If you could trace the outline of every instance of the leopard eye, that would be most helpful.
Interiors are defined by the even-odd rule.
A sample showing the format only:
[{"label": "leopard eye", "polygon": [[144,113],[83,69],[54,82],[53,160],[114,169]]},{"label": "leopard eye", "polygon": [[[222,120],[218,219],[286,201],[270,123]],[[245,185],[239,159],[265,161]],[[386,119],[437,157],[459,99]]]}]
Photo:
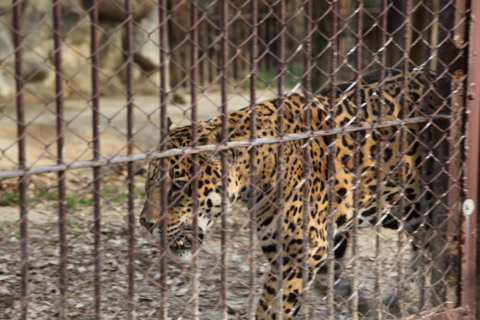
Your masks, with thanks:
[{"label": "leopard eye", "polygon": [[175,181],[173,181],[173,183],[171,187],[170,191],[172,194],[183,189],[183,188],[187,182],[188,181],[177,180]]}]

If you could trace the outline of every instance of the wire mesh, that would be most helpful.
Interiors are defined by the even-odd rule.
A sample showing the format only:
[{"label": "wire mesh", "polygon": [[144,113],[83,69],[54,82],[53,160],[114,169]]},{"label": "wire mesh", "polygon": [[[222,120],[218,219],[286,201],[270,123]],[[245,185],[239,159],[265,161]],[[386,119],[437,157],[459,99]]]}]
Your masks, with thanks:
[{"label": "wire mesh", "polygon": [[297,0],[94,0],[0,1],[0,318],[11,319],[339,319],[412,319],[444,313],[474,319],[475,262],[474,225],[476,211],[464,218],[463,200],[476,198],[476,181],[469,180],[473,165],[465,150],[479,151],[471,126],[478,126],[475,110],[475,26],[472,21],[477,5],[466,0],[343,0],[327,1]]}]

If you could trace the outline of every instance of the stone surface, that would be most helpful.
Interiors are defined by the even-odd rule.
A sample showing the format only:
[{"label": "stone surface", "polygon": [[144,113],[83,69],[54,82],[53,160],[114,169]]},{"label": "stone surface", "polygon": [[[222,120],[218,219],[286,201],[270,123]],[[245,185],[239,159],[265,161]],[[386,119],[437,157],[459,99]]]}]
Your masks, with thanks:
[{"label": "stone surface", "polygon": [[7,63],[13,63],[14,59],[13,52],[14,54],[14,49],[11,37],[11,33],[10,33],[5,25],[1,24],[0,25],[0,65],[3,65]]},{"label": "stone surface", "polygon": [[[7,29],[5,25],[0,24],[0,97],[10,97],[15,94],[15,83],[13,75],[6,68],[7,65],[12,65],[14,61],[14,50],[13,45],[10,34]],[[3,2],[0,2],[0,11],[2,7]]]},{"label": "stone surface", "polygon": [[[125,0],[105,0],[98,3],[98,9],[99,19],[106,21],[122,22],[126,19],[125,8]],[[134,20],[138,21],[147,16],[150,12],[155,10],[155,4],[153,1],[137,0],[131,0],[131,6]],[[90,5],[90,0],[82,0],[82,4],[84,9],[88,9]]]},{"label": "stone surface", "polygon": [[134,29],[135,62],[145,71],[150,72],[159,67],[160,57],[160,47],[159,32],[158,25],[159,27],[158,15],[156,11],[152,11],[149,15],[142,20],[139,25],[136,25]]},{"label": "stone surface", "polygon": [[[53,15],[51,0],[23,0],[22,5],[22,31],[24,44],[23,48],[23,68],[27,98],[40,99],[52,98],[55,94],[55,63],[53,33]],[[88,0],[61,0],[63,46],[62,50],[62,63],[66,97],[87,97],[91,94],[90,23],[88,12]],[[104,0],[99,3],[99,23],[98,30],[99,52],[99,81],[101,94],[105,96],[125,94],[126,72],[124,61],[123,45],[125,30],[123,22],[125,15],[123,10],[124,0]],[[159,83],[159,48],[158,13],[153,0],[133,0],[132,5],[135,22],[134,27],[134,63],[133,74],[135,90],[145,93],[158,93]],[[14,68],[14,50],[12,28],[11,1],[0,0],[0,10],[8,10],[0,16],[0,100],[11,100],[15,93]]]},{"label": "stone surface", "polygon": [[5,10],[9,8],[12,4],[12,1],[8,0],[0,0],[0,10]]},{"label": "stone surface", "polygon": [[10,73],[5,70],[0,70],[0,100],[2,97],[7,98],[13,97],[15,93],[15,87],[14,78]]}]

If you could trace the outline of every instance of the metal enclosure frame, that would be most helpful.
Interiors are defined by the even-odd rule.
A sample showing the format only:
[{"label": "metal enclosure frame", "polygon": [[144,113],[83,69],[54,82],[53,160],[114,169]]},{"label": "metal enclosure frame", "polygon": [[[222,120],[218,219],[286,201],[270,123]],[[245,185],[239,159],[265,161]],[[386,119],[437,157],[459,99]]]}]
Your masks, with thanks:
[{"label": "metal enclosure frame", "polygon": [[[434,120],[439,122],[450,134],[432,154],[446,165],[439,169],[441,180],[433,184],[446,206],[435,209],[438,217],[450,219],[444,233],[445,239],[460,238],[460,245],[447,252],[441,247],[437,256],[447,259],[447,253],[458,258],[456,268],[448,271],[455,283],[446,289],[445,299],[456,297],[455,309],[440,312],[423,310],[421,319],[475,319],[480,316],[480,273],[478,269],[480,241],[477,236],[480,220],[477,209],[480,202],[478,186],[480,174],[479,152],[480,102],[480,0],[438,0],[445,9],[438,17],[447,28],[438,32],[447,34],[447,41],[425,53],[429,62],[432,55],[441,61],[437,73],[446,75],[431,85],[445,96],[436,102],[452,107],[444,113],[413,118],[401,117],[397,120],[339,127],[333,124],[329,129],[287,135],[281,131],[274,137],[259,138],[253,111],[250,125],[251,133],[247,140],[227,143],[227,126],[229,70],[232,49],[229,43],[230,1],[219,0],[210,5],[219,7],[218,42],[221,54],[218,65],[221,100],[219,110],[223,120],[221,145],[200,146],[196,143],[185,149],[167,150],[166,143],[168,139],[167,106],[171,92],[166,85],[167,62],[170,58],[167,40],[171,4],[164,0],[158,1],[160,59],[159,76],[160,143],[158,151],[145,153],[134,153],[135,132],[134,127],[135,96],[134,83],[134,11],[131,0],[124,1],[126,17],[123,27],[125,31],[122,50],[125,56],[125,84],[127,116],[126,155],[103,158],[100,152],[100,119],[102,112],[99,85],[99,17],[97,0],[90,1],[89,15],[91,44],[89,62],[91,69],[91,95],[89,102],[92,114],[92,159],[65,163],[65,141],[64,100],[65,82],[62,63],[62,49],[61,0],[52,0],[54,44],[57,164],[30,167],[26,165],[26,134],[29,124],[24,120],[25,107],[24,96],[25,84],[23,64],[22,0],[13,0],[10,9],[13,13],[12,33],[14,41],[17,124],[18,168],[0,171],[0,179],[18,178],[19,201],[20,257],[19,271],[21,282],[19,293],[21,319],[27,319],[29,303],[29,254],[27,176],[56,172],[58,176],[59,290],[58,319],[67,319],[68,253],[65,173],[82,168],[92,168],[94,233],[94,295],[93,306],[95,319],[102,319],[102,252],[101,248],[102,226],[102,167],[127,163],[128,209],[126,223],[128,231],[128,292],[126,296],[129,319],[134,319],[136,306],[135,265],[135,247],[137,215],[134,199],[135,162],[178,155],[191,155],[194,160],[201,152],[220,152],[224,170],[227,166],[225,150],[247,146],[253,159],[257,146],[275,143],[279,146],[278,161],[283,169],[284,157],[283,143],[296,140],[306,141],[314,137],[328,137],[335,140],[342,134],[350,133],[358,139],[357,132],[422,122],[432,124]],[[186,32],[186,41],[191,47],[190,67],[186,71],[190,86],[191,110],[190,119],[194,128],[198,122],[197,107],[200,63],[205,57],[199,42],[198,26],[208,18],[196,0],[190,0],[190,27]],[[288,58],[285,51],[288,22],[284,0],[279,0],[269,13],[278,19],[278,74],[275,78],[279,100],[279,111],[282,116]],[[301,83],[309,104],[313,95],[310,70],[314,69],[315,60],[312,56],[312,33],[317,27],[312,15],[312,0],[301,1],[302,13],[305,17],[304,36],[299,50],[305,55],[304,74]],[[263,17],[258,16],[258,0],[251,0],[245,5],[250,11],[249,22],[250,30],[249,91],[250,107],[255,110],[259,49],[258,29]],[[329,45],[331,65],[328,74],[331,95],[330,103],[334,105],[337,80],[339,44],[339,0],[329,2],[331,35]],[[221,285],[219,301],[222,317],[227,320],[228,265],[225,254],[227,241],[227,215],[221,215]],[[327,297],[328,319],[334,319],[334,215],[329,215],[328,293]],[[162,293],[159,305],[161,319],[167,319],[167,277],[168,265],[165,256],[168,241],[165,232],[159,242],[161,252],[158,284]],[[404,59],[400,66],[405,72],[409,65],[409,52],[412,40],[409,36],[412,26],[406,21],[402,42]],[[193,258],[193,292],[200,292],[198,258]],[[254,210],[250,210],[250,222],[249,227],[250,251],[254,251],[255,233]],[[360,80],[362,66],[362,45],[356,53],[355,77]],[[192,186],[193,212],[198,213],[198,182],[195,177]],[[355,26],[355,40],[362,44],[364,26],[360,17]],[[222,208],[227,206],[227,171],[222,175]],[[248,286],[253,292],[258,280],[254,273],[255,263],[252,259]],[[378,23],[384,28],[380,36],[383,43],[387,42],[387,17],[385,13]],[[330,166],[329,191],[334,199],[335,168]],[[254,318],[256,292],[249,298],[248,317]],[[193,300],[193,317],[200,318],[198,294]],[[308,184],[303,184],[304,210],[308,212]],[[352,320],[358,309],[358,295],[352,298]],[[249,208],[255,208],[256,192],[252,187]],[[364,5],[363,1],[358,0],[356,12],[362,18]],[[162,171],[160,182],[162,191],[166,189],[166,172]],[[357,223],[354,223],[352,240],[355,255]],[[378,55],[384,69],[387,57],[385,50]],[[162,211],[167,212],[166,191],[162,196]],[[330,164],[334,163],[335,149],[332,144],[329,155]],[[405,12],[410,12],[414,3],[405,0]],[[381,0],[382,11],[387,10],[392,3]],[[278,209],[282,211],[282,195],[280,191],[277,200]],[[309,176],[311,168],[307,165],[302,174],[305,178]],[[474,201],[474,208],[464,205],[467,198]],[[432,225],[442,233],[443,221]],[[278,255],[279,275],[283,264],[282,255]],[[358,289],[358,281],[355,277],[351,285],[354,291]],[[281,234],[278,231],[278,249],[282,249]],[[399,263],[397,272],[404,273],[405,266]],[[255,185],[254,173],[249,176],[251,185]],[[166,218],[160,220],[161,226],[166,230]],[[285,181],[281,178],[277,181],[280,190]],[[355,263],[352,268],[353,275],[359,273]],[[308,151],[304,157],[305,164],[310,162]],[[449,175],[441,173],[448,164]],[[358,191],[354,197],[358,212]],[[279,128],[283,128],[283,117],[280,116]],[[303,221],[302,229],[307,230],[307,221]],[[195,164],[193,171],[194,177],[199,169]],[[282,304],[282,296],[278,294],[278,305]],[[253,161],[250,165],[253,173],[256,165]],[[449,153],[457,154],[457,158],[450,158]],[[198,248],[199,243],[193,242],[193,249]],[[199,225],[194,213],[194,226]],[[399,247],[404,245],[400,236]],[[459,208],[459,198],[464,206]],[[281,218],[277,227],[282,228]],[[433,2],[425,0],[426,6]],[[358,94],[356,104],[361,100]]]}]

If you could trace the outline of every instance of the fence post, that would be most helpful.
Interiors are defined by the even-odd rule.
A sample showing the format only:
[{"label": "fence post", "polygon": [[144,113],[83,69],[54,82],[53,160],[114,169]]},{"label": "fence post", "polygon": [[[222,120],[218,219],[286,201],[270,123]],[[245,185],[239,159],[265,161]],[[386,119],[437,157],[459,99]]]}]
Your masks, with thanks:
[{"label": "fence post", "polygon": [[[449,299],[454,299],[445,307],[449,309],[454,308],[458,303],[457,297],[459,268],[460,264],[458,246],[452,247],[451,242],[458,242],[460,234],[460,214],[457,208],[460,197],[460,187],[457,181],[463,169],[463,164],[455,159],[460,156],[458,141],[459,128],[462,124],[462,117],[460,112],[463,104],[462,94],[465,70],[465,47],[457,41],[457,32],[461,32],[461,17],[456,13],[464,6],[460,4],[465,0],[458,0],[455,5],[449,1],[441,0],[439,4],[438,20],[439,28],[438,36],[437,77],[435,87],[437,94],[435,102],[437,112],[441,114],[450,115],[450,119],[439,120],[434,123],[435,129],[433,136],[434,149],[433,154],[434,163],[433,168],[433,192],[437,199],[431,214],[431,221],[434,235],[431,242],[431,252],[434,265],[432,271],[432,297],[434,306],[440,305]],[[461,34],[461,39],[465,39],[465,35]],[[457,141],[451,138],[457,136]]]},{"label": "fence post", "polygon": [[463,225],[464,239],[462,266],[461,275],[462,279],[461,296],[461,306],[468,312],[467,319],[476,319],[476,315],[480,315],[480,303],[476,303],[480,300],[480,287],[479,283],[480,273],[478,269],[480,255],[475,254],[480,246],[480,240],[477,235],[480,225],[479,217],[477,208],[480,203],[480,194],[478,193],[479,169],[479,138],[478,129],[480,125],[480,75],[478,71],[478,66],[480,51],[480,40],[477,38],[480,33],[480,1],[471,1],[471,9],[469,37],[469,51],[468,76],[466,88],[467,106],[467,114],[468,118],[466,128],[466,161],[465,188],[466,190],[465,199],[471,199],[476,202],[473,210],[470,214],[464,211],[464,221]]},{"label": "fence post", "polygon": [[[19,169],[26,170],[25,124],[24,113],[24,97],[23,93],[24,87],[24,78],[22,61],[23,59],[22,22],[22,0],[12,0],[13,12],[13,26],[15,54],[15,68],[16,90],[17,139],[18,151],[18,163]],[[21,286],[20,290],[21,300],[21,320],[27,319],[28,307],[28,287],[29,263],[28,254],[27,201],[27,197],[26,193],[27,189],[26,176],[19,176],[18,182],[19,188],[20,219],[21,253],[21,265],[20,269],[21,277]]]}]

